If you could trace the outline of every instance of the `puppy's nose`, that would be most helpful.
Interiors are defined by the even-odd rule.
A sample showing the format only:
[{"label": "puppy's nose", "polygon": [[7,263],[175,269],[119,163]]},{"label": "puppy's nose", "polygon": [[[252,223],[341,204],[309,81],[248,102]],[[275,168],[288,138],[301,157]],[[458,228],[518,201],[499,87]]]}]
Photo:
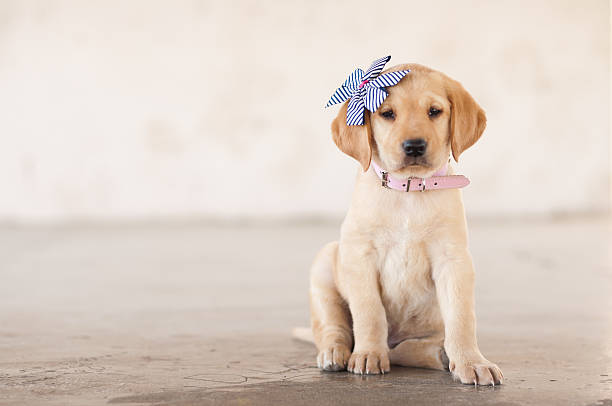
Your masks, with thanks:
[{"label": "puppy's nose", "polygon": [[419,157],[425,154],[427,143],[424,139],[420,138],[414,139],[409,139],[402,142],[402,147],[405,152],[407,156]]}]

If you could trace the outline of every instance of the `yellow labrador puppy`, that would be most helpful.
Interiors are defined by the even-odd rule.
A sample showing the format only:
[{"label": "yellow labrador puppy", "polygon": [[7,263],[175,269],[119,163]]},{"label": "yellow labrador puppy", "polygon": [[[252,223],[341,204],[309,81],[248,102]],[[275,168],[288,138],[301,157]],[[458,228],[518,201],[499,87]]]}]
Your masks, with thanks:
[{"label": "yellow labrador puppy", "polygon": [[485,113],[461,84],[441,73],[420,65],[410,64],[397,66],[384,72],[411,70],[397,85],[387,88],[388,96],[374,114],[365,110],[365,125],[347,126],[346,119],[348,102],[344,103],[332,124],[333,139],[340,150],[357,160],[364,169],[358,174],[351,204],[341,229],[340,240],[326,245],[317,256],[312,267],[310,294],[312,331],[319,353],[317,359],[320,368],[329,371],[347,370],[359,374],[376,374],[389,372],[390,364],[448,370],[462,383],[482,385],[502,384],[502,371],[482,355],[477,344],[474,305],[474,268],[469,250],[464,209],[460,190],[456,188],[403,192],[382,187],[386,177],[418,181],[409,188],[422,190],[421,180],[441,175],[453,175],[448,163],[450,154],[457,160],[462,152],[474,144],[483,133],[486,123]]}]

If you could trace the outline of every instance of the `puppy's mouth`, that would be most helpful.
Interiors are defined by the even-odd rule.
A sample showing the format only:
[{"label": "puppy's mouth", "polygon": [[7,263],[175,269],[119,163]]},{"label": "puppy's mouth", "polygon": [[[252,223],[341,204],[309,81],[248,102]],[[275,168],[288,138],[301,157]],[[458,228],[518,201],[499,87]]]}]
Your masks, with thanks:
[{"label": "puppy's mouth", "polygon": [[417,167],[428,168],[430,165],[425,157],[406,157],[404,160],[404,165],[402,169],[404,168],[408,168],[412,167],[413,168]]},{"label": "puppy's mouth", "polygon": [[427,173],[431,171],[432,167],[431,163],[424,157],[405,157],[401,165],[391,172],[393,172],[400,176],[405,177],[422,177]]},{"label": "puppy's mouth", "polygon": [[406,157],[403,161],[401,167],[396,170],[403,173],[408,172],[417,172],[421,173],[430,169],[431,165],[428,160],[424,157]]}]

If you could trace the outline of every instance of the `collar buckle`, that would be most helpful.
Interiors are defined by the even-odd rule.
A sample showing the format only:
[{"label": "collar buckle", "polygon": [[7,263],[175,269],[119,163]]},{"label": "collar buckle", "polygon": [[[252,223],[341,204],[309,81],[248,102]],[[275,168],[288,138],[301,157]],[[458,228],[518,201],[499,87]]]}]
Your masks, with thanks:
[{"label": "collar buckle", "polygon": [[405,190],[406,192],[410,192],[410,188],[412,180],[413,181],[420,181],[419,185],[420,187],[419,191],[422,192],[426,191],[426,180],[427,179],[423,178],[410,177],[406,179],[406,186]]}]

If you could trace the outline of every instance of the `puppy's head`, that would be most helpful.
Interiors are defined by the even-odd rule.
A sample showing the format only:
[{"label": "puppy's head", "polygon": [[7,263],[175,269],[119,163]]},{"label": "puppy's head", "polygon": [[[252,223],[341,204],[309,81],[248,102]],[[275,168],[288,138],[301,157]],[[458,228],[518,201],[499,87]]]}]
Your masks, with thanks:
[{"label": "puppy's head", "polygon": [[387,88],[388,96],[375,113],[365,111],[365,126],[346,126],[346,113],[348,101],[344,103],[337,116],[332,123],[332,131],[333,139],[339,149],[359,161],[364,170],[368,169],[372,158],[391,173],[401,177],[428,177],[445,164],[451,152],[456,162],[462,152],[474,144],[481,137],[486,125],[486,114],[461,84],[441,73],[419,65],[412,64],[396,66],[386,71],[411,70],[397,85]]}]

